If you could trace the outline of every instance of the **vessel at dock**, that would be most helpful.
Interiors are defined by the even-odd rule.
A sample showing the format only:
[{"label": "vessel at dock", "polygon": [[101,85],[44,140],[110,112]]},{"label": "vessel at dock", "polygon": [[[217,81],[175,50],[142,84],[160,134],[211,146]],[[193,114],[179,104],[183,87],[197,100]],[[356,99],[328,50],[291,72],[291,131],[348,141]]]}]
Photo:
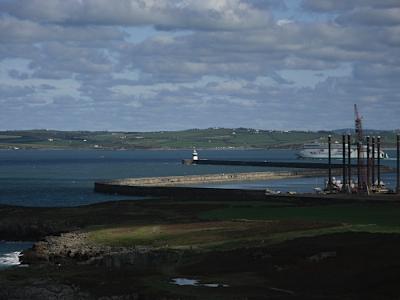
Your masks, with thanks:
[{"label": "vessel at dock", "polygon": [[[371,147],[369,143],[369,137],[366,137],[367,141],[365,144],[362,126],[362,118],[358,111],[357,104],[354,105],[355,127],[356,138],[353,146],[348,133],[348,140],[346,144],[344,135],[342,144],[337,141],[331,144],[330,143],[331,149],[330,158],[335,159],[343,159],[344,156],[349,157],[353,159],[362,158],[372,157],[373,158],[387,159],[390,157],[380,147],[380,136],[377,137],[377,144],[379,144],[377,148]],[[316,141],[315,142],[304,144],[301,150],[297,152],[298,158],[323,159],[329,159],[329,144]],[[346,154],[342,152],[346,150]],[[359,151],[357,146],[357,145],[359,145]],[[371,153],[371,156],[367,155]],[[373,136],[372,140],[374,140]]]},{"label": "vessel at dock", "polygon": [[[328,155],[329,151],[327,143],[313,142],[315,143],[304,144],[297,154],[299,158],[322,159],[328,159]],[[331,144],[331,159],[342,159],[343,153],[342,145],[336,141],[336,142]],[[351,146],[350,150],[351,154],[351,158],[357,158],[357,146]],[[379,154],[381,159],[385,159],[389,158],[388,154],[381,150]],[[367,148],[364,145],[361,151],[362,157],[366,157]],[[375,157],[378,157],[378,152],[379,151],[375,150]],[[370,146],[370,153],[372,153],[372,149]],[[348,145],[346,143],[346,149],[348,149]]]}]

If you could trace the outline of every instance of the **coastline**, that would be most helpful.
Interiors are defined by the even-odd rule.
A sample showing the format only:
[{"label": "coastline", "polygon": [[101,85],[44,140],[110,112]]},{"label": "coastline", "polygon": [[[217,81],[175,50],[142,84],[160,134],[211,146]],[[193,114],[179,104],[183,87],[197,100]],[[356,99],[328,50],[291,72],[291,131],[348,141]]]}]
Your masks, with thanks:
[{"label": "coastline", "polygon": [[[376,198],[369,202],[352,203],[350,199],[335,202],[332,198],[315,197],[307,203],[300,203],[297,195],[288,202],[278,197],[272,197],[267,201],[227,201],[205,199],[201,201],[168,199],[155,199],[148,201],[118,201],[71,208],[35,208],[34,215],[31,208],[13,207],[5,211],[6,207],[0,206],[0,212],[19,229],[20,234],[32,229],[31,224],[49,230],[37,235],[37,241],[30,250],[25,251],[21,262],[30,264],[29,268],[11,268],[0,271],[0,298],[27,299],[45,299],[60,295],[65,299],[185,299],[205,299],[212,297],[223,300],[267,297],[280,300],[289,290],[292,297],[300,299],[318,297],[321,289],[330,293],[330,299],[341,299],[345,296],[380,296],[381,289],[353,289],[366,280],[373,286],[382,286],[382,282],[375,276],[377,270],[387,276],[397,278],[398,273],[389,262],[396,261],[400,248],[400,230],[392,227],[392,232],[369,225],[358,226],[360,219],[344,221],[339,218],[346,210],[350,218],[356,212],[365,214],[365,222],[387,225],[388,212],[395,213],[392,218],[393,226],[398,223],[399,201],[389,203]],[[182,288],[171,283],[171,278],[193,278],[205,283],[219,283],[221,287],[212,289],[205,286]],[[396,280],[384,283],[385,292],[396,293],[397,289]],[[293,211],[304,212],[303,218],[293,218]],[[236,217],[227,213],[233,209],[240,213]],[[258,214],[264,212],[266,216],[246,213],[249,209]],[[314,209],[316,219],[307,219]],[[370,267],[365,265],[365,260],[373,262]],[[281,213],[287,209],[289,218]],[[12,224],[8,223],[7,229],[12,231]],[[378,213],[378,219],[374,218],[373,213]],[[362,271],[363,276],[354,276]]]}]

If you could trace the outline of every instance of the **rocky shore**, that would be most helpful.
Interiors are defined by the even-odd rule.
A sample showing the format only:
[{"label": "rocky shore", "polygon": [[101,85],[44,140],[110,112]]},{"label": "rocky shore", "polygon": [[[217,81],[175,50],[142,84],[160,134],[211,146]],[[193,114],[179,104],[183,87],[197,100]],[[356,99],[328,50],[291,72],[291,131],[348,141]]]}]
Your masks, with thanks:
[{"label": "rocky shore", "polygon": [[151,247],[140,246],[132,247],[114,247],[97,245],[89,241],[87,233],[81,232],[62,233],[60,236],[50,236],[41,241],[35,243],[32,248],[24,251],[20,261],[24,264],[37,264],[50,263],[60,267],[64,264],[76,263],[89,265],[102,266],[111,269],[119,269],[125,266],[133,267],[137,270],[150,270],[165,265],[176,265],[182,257],[188,253],[188,250],[184,251],[168,249],[158,249]]},{"label": "rocky shore", "polygon": [[[15,267],[0,271],[0,299],[26,300],[61,299],[65,300],[88,299],[182,300],[217,299],[221,300],[244,299],[398,299],[398,279],[400,272],[400,236],[398,232],[399,206],[398,202],[378,201],[367,203],[337,204],[321,199],[316,203],[249,201],[181,201],[161,199],[160,200],[111,202],[74,208],[23,208],[0,206],[2,236],[11,236],[11,232],[17,234],[14,238],[31,235],[38,241],[31,249],[24,251],[21,261],[30,267]],[[173,279],[197,280],[203,285],[182,287],[173,284]],[[217,287],[206,287],[207,283]]]}]

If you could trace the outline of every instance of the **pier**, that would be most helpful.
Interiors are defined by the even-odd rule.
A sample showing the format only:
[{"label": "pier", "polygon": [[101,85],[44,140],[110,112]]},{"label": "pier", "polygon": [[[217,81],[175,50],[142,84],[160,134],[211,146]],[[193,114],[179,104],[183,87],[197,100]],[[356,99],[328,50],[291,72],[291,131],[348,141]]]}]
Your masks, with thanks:
[{"label": "pier", "polygon": [[209,198],[237,200],[259,200],[265,198],[265,189],[236,189],[216,188],[193,186],[203,184],[231,182],[246,181],[256,181],[306,177],[323,176],[324,172],[319,170],[301,170],[294,172],[261,172],[239,173],[230,173],[182,176],[153,177],[137,178],[129,178],[100,182],[95,182],[95,192],[140,196],[148,196],[199,199]]},{"label": "pier", "polygon": [[[184,159],[181,163],[188,165],[196,164],[194,165],[219,165],[242,166],[270,167],[285,168],[313,169],[329,169],[329,167],[333,169],[341,169],[343,165],[340,163],[332,163],[329,165],[328,163],[312,162],[289,162],[267,161],[249,161],[227,160],[221,160],[199,159],[196,160],[192,159]],[[356,163],[351,165],[354,167],[357,167]]]},{"label": "pier", "polygon": [[325,173],[318,170],[306,170],[308,171],[284,172],[259,172],[237,173],[224,173],[214,174],[194,175],[176,176],[156,177],[134,178],[128,178],[109,181],[109,183],[121,185],[138,186],[146,186],[150,187],[159,186],[181,186],[199,184],[245,181],[257,181],[278,179],[293,178],[306,177],[323,176]]}]

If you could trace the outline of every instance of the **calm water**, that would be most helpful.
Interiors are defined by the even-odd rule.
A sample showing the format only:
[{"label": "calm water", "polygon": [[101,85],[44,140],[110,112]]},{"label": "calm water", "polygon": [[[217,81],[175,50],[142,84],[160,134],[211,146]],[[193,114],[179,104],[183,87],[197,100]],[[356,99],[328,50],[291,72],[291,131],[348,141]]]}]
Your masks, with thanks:
[{"label": "calm water", "polygon": [[[134,198],[120,196],[97,194],[93,192],[93,182],[99,180],[133,177],[162,176],[227,172],[239,172],[262,171],[266,168],[223,166],[186,166],[181,164],[182,158],[191,158],[191,151],[70,151],[0,151],[0,203],[30,206],[71,206],[111,200]],[[200,155],[211,159],[262,160],[266,159],[277,160],[292,160],[297,159],[293,151],[279,150],[272,151],[201,151]]]},{"label": "calm water", "polygon": [[[180,164],[182,159],[191,157],[191,151],[178,150],[174,151],[89,151],[75,151],[71,150],[63,151],[34,151],[0,151],[0,204],[9,204],[29,206],[73,206],[104,201],[135,198],[113,195],[98,194],[93,192],[93,181],[131,177],[162,176],[196,174],[265,171],[269,168],[255,167],[221,166],[208,166],[204,165],[188,166]],[[266,160],[293,161],[297,160],[294,150],[235,150],[219,151],[205,150],[200,152],[200,157],[212,159],[249,160]],[[313,187],[323,184],[323,178],[303,178],[294,180],[276,180],[265,182],[237,183],[220,185],[220,187],[229,187],[236,186],[254,188],[278,188],[283,191],[292,190],[303,192],[312,191]],[[388,184],[392,185],[395,177],[385,175]],[[394,165],[395,161],[387,161],[384,163]],[[388,154],[393,156],[393,152]]]},{"label": "calm water", "polygon": [[[255,167],[221,166],[188,166],[180,164],[182,159],[191,157],[191,151],[186,150],[162,151],[148,151],[144,150],[130,151],[66,150],[39,151],[20,150],[16,151],[0,151],[0,204],[8,204],[28,206],[73,206],[91,203],[136,198],[114,195],[98,194],[93,192],[94,181],[120,178],[198,174],[240,172],[265,171],[269,168]],[[201,158],[235,160],[259,160],[292,161],[297,160],[295,151],[289,150],[204,150],[199,153]],[[277,180],[254,182],[228,183],[219,185],[206,185],[224,187],[268,188],[285,191],[312,192],[314,187],[323,185],[325,178],[301,178],[292,180]],[[9,243],[0,242],[0,266],[12,264],[15,260],[19,251],[29,246],[29,244]],[[386,174],[382,177],[390,187],[394,186],[394,174]],[[394,166],[395,161],[385,161],[385,163]],[[388,152],[393,157],[394,153]]]}]

